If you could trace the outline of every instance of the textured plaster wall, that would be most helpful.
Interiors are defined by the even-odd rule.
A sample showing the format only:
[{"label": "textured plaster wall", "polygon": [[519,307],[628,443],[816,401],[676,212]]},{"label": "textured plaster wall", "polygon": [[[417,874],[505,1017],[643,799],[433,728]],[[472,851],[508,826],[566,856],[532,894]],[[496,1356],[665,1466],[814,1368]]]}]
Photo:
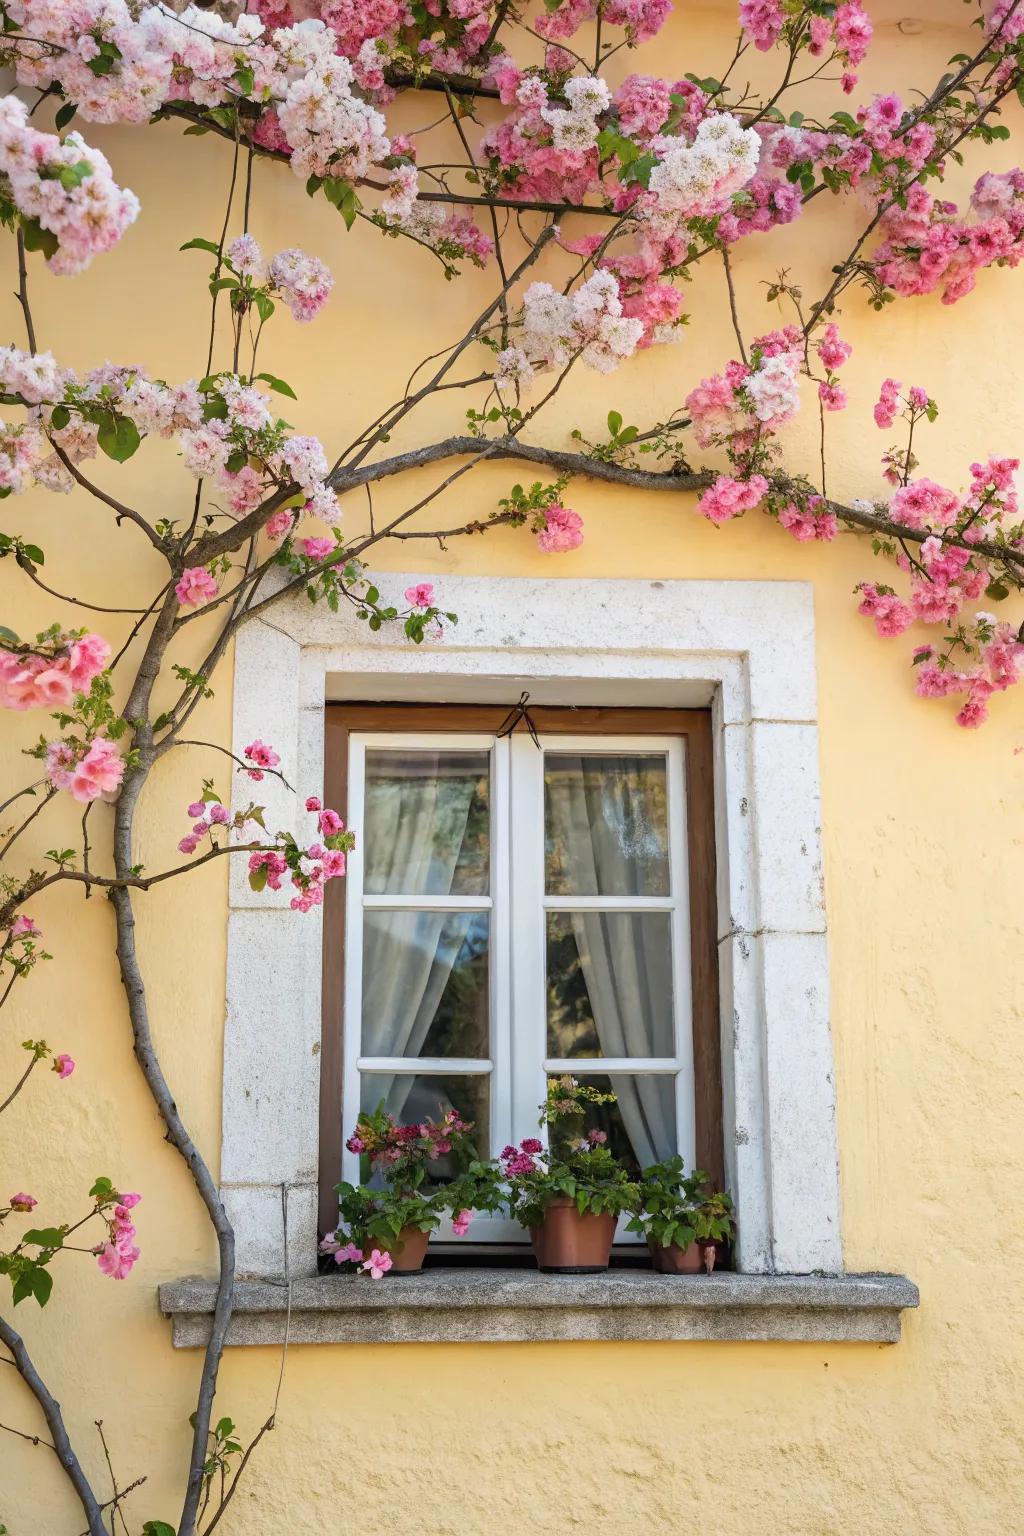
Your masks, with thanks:
[{"label": "textured plaster wall", "polygon": [[[525,533],[420,554],[424,571],[589,576],[808,578],[816,592],[825,852],[847,1266],[907,1271],[923,1291],[898,1348],[676,1344],[293,1349],[288,1360],[278,1428],[261,1450],[225,1533],[376,1532],[424,1536],[676,1529],[697,1518],[735,1536],[766,1528],[799,1536],[854,1536],[881,1528],[935,1536],[1020,1530],[1021,1236],[1022,983],[1019,884],[1024,731],[1015,699],[1002,700],[982,734],[960,733],[943,706],[915,703],[903,652],[856,616],[850,589],[871,567],[868,549],[850,537],[833,550],[806,549],[757,520],[716,533],[682,496],[637,497],[580,483],[570,497],[588,524],[584,548],[558,561],[536,556]],[[57,957],[24,988],[0,1038],[0,1084],[14,1079],[24,1036],[43,1034],[80,1063],[70,1083],[41,1076],[2,1122],[1,1186],[33,1190],[47,1219],[69,1214],[98,1172],[145,1192],[137,1220],[145,1259],[127,1283],[114,1284],[69,1255],[45,1316],[21,1306],[17,1316],[100,1486],[105,1474],[92,1420],[102,1416],[121,1480],[149,1476],[133,1503],[136,1519],[173,1516],[197,1358],[173,1351],[155,1302],[158,1280],[213,1270],[203,1214],[157,1123],[132,1060],[105,902],[54,893],[34,911]],[[452,337],[485,300],[485,279],[439,285],[426,259],[362,231],[351,237],[279,169],[258,168],[255,231],[269,249],[299,243],[329,259],[343,285],[318,325],[301,329],[282,316],[264,359],[299,390],[295,422],[338,447],[399,390],[414,361]],[[215,233],[229,170],[227,148],[163,127],[149,134],[88,130],[143,200],[144,216],[119,249],[74,283],[35,276],[39,336],[71,364],[138,359],[169,380],[203,371],[203,256],[167,254],[192,235]],[[884,373],[929,386],[944,414],[922,443],[925,473],[960,486],[973,456],[1021,449],[1019,341],[1024,304],[1021,274],[991,272],[969,301],[948,312],[931,300],[898,305],[881,323],[853,297],[843,327],[858,350],[846,373],[857,410],[831,423],[833,488],[851,495],[873,488],[884,437],[870,423],[870,404]],[[212,1158],[219,1143],[226,879],[216,868],[139,903],[139,936],[161,1050],[187,1120]],[[574,424],[596,433],[610,404],[643,424],[731,354],[719,271],[707,270],[688,292],[692,321],[681,347],[646,356],[609,381],[581,377],[561,393],[543,430],[554,443]],[[50,583],[107,604],[147,591],[157,567],[136,536],[82,505],[43,498],[4,504],[3,526],[24,529],[47,549]],[[82,1524],[49,1452],[0,1433],[0,1516],[14,1536],[74,1536]],[[816,219],[744,248],[737,259],[741,306],[751,329],[777,321],[757,284],[785,264],[818,292],[852,212],[818,208]],[[933,81],[967,36],[963,6],[927,5],[921,36],[901,37],[886,6],[865,87]],[[727,56],[733,7],[685,8],[662,39],[623,67],[710,73]],[[155,775],[139,828],[139,860],[158,868],[180,835],[183,807],[213,763],[191,751],[177,754]],[[217,1403],[251,1433],[269,1410],[280,1361],[272,1350],[230,1354]],[[155,447],[108,481],[155,515],[180,510],[186,490],[172,456]],[[3,621],[28,631],[73,614],[38,598],[4,568]],[[508,466],[459,482],[445,515],[484,513],[516,475]],[[20,782],[37,720],[4,721],[4,783]],[[0,1422],[34,1430],[41,1422],[9,1369],[0,1378]],[[77,821],[65,805],[22,844],[24,858],[73,837]],[[227,739],[230,675],[224,673],[195,733]],[[809,411],[790,436],[795,458],[813,466],[816,419]],[[385,488],[378,509],[399,508],[427,479]],[[417,434],[446,427],[440,410],[424,411]],[[3,334],[21,338],[16,310],[7,304]]]}]

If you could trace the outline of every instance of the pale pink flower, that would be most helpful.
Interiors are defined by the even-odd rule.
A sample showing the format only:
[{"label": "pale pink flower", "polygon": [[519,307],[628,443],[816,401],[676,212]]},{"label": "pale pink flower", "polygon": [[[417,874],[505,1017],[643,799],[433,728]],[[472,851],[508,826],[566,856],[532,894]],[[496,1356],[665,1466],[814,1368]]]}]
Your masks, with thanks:
[{"label": "pale pink flower", "polygon": [[29,937],[41,937],[42,933],[28,915],[21,915],[15,919],[10,931],[13,938]]},{"label": "pale pink flower", "polygon": [[38,1203],[35,1197],[23,1192],[18,1192],[9,1197],[9,1205],[12,1210],[20,1212],[30,1212]]},{"label": "pale pink flower", "polygon": [[428,608],[434,605],[434,588],[432,583],[424,582],[412,586],[405,590],[404,597],[411,606],[421,608]]},{"label": "pale pink flower", "polygon": [[192,567],[184,569],[175,587],[175,592],[182,606],[197,608],[212,600],[219,593],[219,587],[214,577],[203,567]]},{"label": "pale pink flower", "polygon": [[463,1209],[459,1211],[454,1217],[452,1223],[452,1228],[453,1234],[460,1237],[465,1235],[469,1228],[472,1218],[472,1211]]},{"label": "pale pink flower", "polygon": [[109,1277],[118,1280],[123,1280],[128,1275],[140,1256],[140,1249],[129,1244],[122,1246],[109,1242],[97,1249],[97,1260],[100,1270]]},{"label": "pale pink flower", "polygon": [[371,1252],[369,1258],[364,1261],[361,1266],[361,1271],[369,1274],[371,1278],[376,1280],[381,1278],[392,1268],[393,1262],[391,1255],[375,1248]]},{"label": "pale pink flower", "polygon": [[60,1053],[54,1057],[52,1068],[62,1080],[68,1077],[74,1072],[76,1064],[72,1057],[66,1053]]},{"label": "pale pink flower", "polygon": [[322,804],[320,800],[314,796],[309,796],[305,802],[305,809],[309,812],[317,812],[321,810]]},{"label": "pale pink flower", "polygon": [[[354,1243],[350,1242],[338,1248],[334,1255],[335,1263],[339,1264],[347,1262],[358,1263],[363,1260],[363,1250]],[[378,1274],[373,1278],[381,1278]]]},{"label": "pale pink flower", "polygon": [[536,534],[538,549],[543,552],[569,552],[579,547],[583,541],[583,519],[578,513],[559,504],[554,504],[546,510],[544,515],[545,525]]},{"label": "pale pink flower", "polygon": [[324,561],[337,547],[333,538],[325,537],[307,537],[300,541],[301,547],[307,558],[318,563]]}]

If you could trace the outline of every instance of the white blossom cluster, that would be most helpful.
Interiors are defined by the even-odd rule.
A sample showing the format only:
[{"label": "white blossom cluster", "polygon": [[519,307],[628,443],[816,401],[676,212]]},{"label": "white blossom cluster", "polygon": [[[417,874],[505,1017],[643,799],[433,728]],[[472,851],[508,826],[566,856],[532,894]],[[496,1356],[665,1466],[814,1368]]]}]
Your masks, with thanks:
[{"label": "white blossom cluster", "polygon": [[668,214],[681,219],[723,211],[732,195],[746,185],[757,172],[762,143],[755,129],[742,129],[734,117],[727,113],[718,113],[703,120],[691,145],[682,144],[677,140],[662,139],[655,144],[662,157],[650,174],[648,212],[656,217]]},{"label": "white blossom cluster", "polygon": [[605,82],[600,77],[575,77],[566,82],[564,94],[569,103],[568,109],[546,105],[540,108],[540,116],[551,130],[553,146],[557,149],[585,151],[593,147],[597,140],[598,131],[597,118],[611,103],[611,94]]},{"label": "white blossom cluster", "polygon": [[501,387],[513,382],[528,383],[538,370],[564,367],[578,354],[586,365],[607,374],[634,353],[644,331],[643,322],[623,315],[617,280],[608,271],[598,271],[569,295],[560,292],[547,283],[535,282],[526,291],[523,302],[521,343],[498,353],[495,381]]}]

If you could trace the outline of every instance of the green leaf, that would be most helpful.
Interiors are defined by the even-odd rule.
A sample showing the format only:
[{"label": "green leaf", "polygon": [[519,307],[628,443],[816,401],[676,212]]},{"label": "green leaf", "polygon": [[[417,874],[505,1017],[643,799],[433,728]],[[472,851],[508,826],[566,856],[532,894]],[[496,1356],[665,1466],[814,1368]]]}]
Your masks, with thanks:
[{"label": "green leaf", "polygon": [[275,306],[273,302],[266,293],[261,290],[257,290],[253,296],[256,308],[260,316],[261,321],[266,322],[273,314],[275,310]]},{"label": "green leaf", "polygon": [[987,586],[985,596],[995,601],[1001,601],[1009,597],[1009,589],[1000,581],[994,580]]},{"label": "green leaf", "polygon": [[37,565],[41,565],[45,563],[45,559],[43,551],[37,546],[33,544],[27,544],[22,546],[22,554],[30,561]]},{"label": "green leaf", "polygon": [[160,1520],[147,1520],[142,1527],[142,1536],[177,1536],[174,1528],[169,1524]]},{"label": "green leaf", "polygon": [[100,426],[97,439],[99,447],[110,457],[117,462],[123,462],[132,456],[140,445],[140,435],[133,421],[126,417],[111,414]]},{"label": "green leaf", "polygon": [[271,389],[288,397],[294,399],[298,398],[291,386],[281,379],[269,373],[264,372],[254,376],[259,380],[267,382]]},{"label": "green leaf", "polygon": [[69,424],[70,418],[70,411],[65,405],[61,404],[55,407],[51,413],[50,426],[55,430],[61,430]]},{"label": "green leaf", "polygon": [[213,242],[201,237],[195,237],[179,247],[180,251],[186,251],[192,249],[201,249],[218,256],[220,255],[220,248]]},{"label": "green leaf", "polygon": [[49,230],[44,230],[37,219],[32,218],[26,219],[22,218],[22,225],[25,248],[29,251],[39,251],[48,259],[54,255],[59,247],[59,242],[56,236]]},{"label": "green leaf", "polygon": [[102,1176],[97,1178],[89,1191],[89,1197],[98,1200],[110,1198],[114,1192],[114,1187],[112,1182],[108,1177]]},{"label": "green leaf", "polygon": [[60,1228],[50,1227],[52,1228],[32,1229],[25,1232],[21,1239],[21,1243],[30,1243],[41,1247],[54,1248],[62,1245],[64,1233]]},{"label": "green leaf", "polygon": [[238,287],[237,279],[233,278],[221,278],[210,281],[209,288],[212,295],[226,289],[234,289]]},{"label": "green leaf", "polygon": [[609,411],[607,418],[607,424],[609,432],[612,437],[617,437],[622,427],[623,419],[620,413],[616,411]]},{"label": "green leaf", "polygon": [[268,867],[264,864],[249,873],[249,880],[250,888],[255,892],[261,892],[266,888],[268,876]]},{"label": "green leaf", "polygon": [[72,102],[67,102],[58,110],[55,116],[55,125],[59,130],[64,128],[72,121],[76,114],[77,110],[77,104]]}]

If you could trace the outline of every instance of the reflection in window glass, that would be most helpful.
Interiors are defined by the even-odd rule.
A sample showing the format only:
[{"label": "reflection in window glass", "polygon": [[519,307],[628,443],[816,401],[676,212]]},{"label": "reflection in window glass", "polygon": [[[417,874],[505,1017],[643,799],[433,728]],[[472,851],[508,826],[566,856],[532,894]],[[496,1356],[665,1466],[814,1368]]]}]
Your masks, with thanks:
[{"label": "reflection in window glass", "polygon": [[365,852],[364,891],[370,895],[393,894],[409,895],[486,894],[489,886],[489,753],[406,749],[400,750],[368,749],[366,755],[365,804],[360,839]]},{"label": "reflection in window glass", "polygon": [[362,1054],[367,1056],[452,1057],[488,1058],[489,1052],[489,914],[367,909],[364,913],[362,1028]]},{"label": "reflection in window glass", "polygon": [[548,895],[664,896],[670,894],[668,846],[667,763],[663,754],[633,755],[568,754],[550,753],[545,756],[545,874]]},{"label": "reflection in window glass", "polygon": [[615,1057],[670,1057],[675,1055],[672,984],[671,918],[668,912],[556,912],[547,912],[547,1055],[554,1058]]},{"label": "reflection in window glass", "polygon": [[644,1167],[674,1155],[677,1150],[675,1074],[578,1074],[582,1080],[605,1092],[615,1092],[618,1101],[610,1104],[587,1104],[582,1127],[583,1133],[591,1129],[604,1131],[613,1154],[634,1174]]},{"label": "reflection in window glass", "polygon": [[[451,1109],[456,1109],[463,1119],[474,1123],[470,1156],[489,1157],[489,1074],[461,1075],[363,1073],[361,1083],[360,1108],[370,1114],[382,1103],[399,1124],[421,1123],[428,1117],[436,1121]],[[425,1165],[432,1180],[450,1179],[460,1171],[451,1155]],[[371,1183],[369,1161],[365,1156],[360,1156],[360,1180]],[[377,1174],[371,1182],[381,1183]]]}]

